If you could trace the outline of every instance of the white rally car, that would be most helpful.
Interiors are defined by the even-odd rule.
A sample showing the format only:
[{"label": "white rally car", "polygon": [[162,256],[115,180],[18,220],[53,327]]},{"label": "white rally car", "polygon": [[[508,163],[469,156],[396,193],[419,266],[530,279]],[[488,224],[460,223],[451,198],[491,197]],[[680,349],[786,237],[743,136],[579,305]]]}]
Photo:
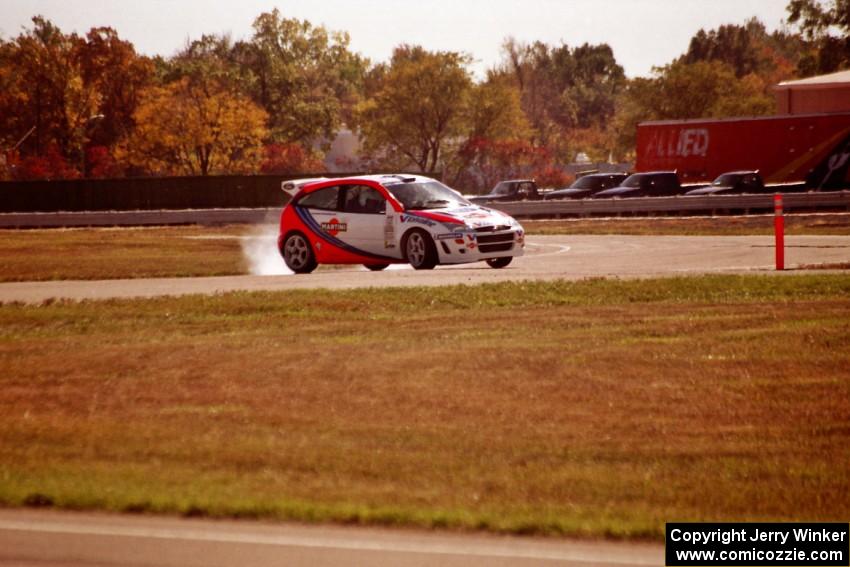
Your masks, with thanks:
[{"label": "white rally car", "polygon": [[285,182],[282,188],[293,197],[281,214],[278,248],[288,267],[296,273],[310,273],[320,264],[362,264],[372,270],[381,270],[393,263],[408,263],[417,269],[431,269],[438,264],[455,264],[485,261],[493,268],[504,268],[516,256],[522,256],[524,247],[524,230],[516,220],[504,213],[472,204],[454,190],[431,178],[411,175],[370,175],[336,179],[315,179]]}]

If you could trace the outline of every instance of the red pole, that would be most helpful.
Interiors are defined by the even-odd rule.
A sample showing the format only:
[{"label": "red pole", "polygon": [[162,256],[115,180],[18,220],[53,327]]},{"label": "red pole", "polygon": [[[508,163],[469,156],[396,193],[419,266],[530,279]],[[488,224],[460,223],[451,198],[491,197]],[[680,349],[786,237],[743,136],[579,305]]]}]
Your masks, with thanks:
[{"label": "red pole", "polygon": [[776,270],[784,270],[784,229],[783,200],[781,194],[776,194],[774,198],[775,220],[774,218],[775,241],[775,258]]}]

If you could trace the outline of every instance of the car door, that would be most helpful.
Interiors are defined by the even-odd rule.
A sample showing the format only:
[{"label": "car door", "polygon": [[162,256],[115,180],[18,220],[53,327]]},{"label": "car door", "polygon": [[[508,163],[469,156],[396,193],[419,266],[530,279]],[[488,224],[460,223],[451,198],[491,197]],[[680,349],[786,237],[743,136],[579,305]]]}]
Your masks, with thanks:
[{"label": "car door", "polygon": [[399,254],[397,249],[388,248],[385,233],[387,219],[386,212],[386,198],[376,189],[366,185],[349,185],[343,187],[341,206],[340,220],[348,225],[345,240],[348,244],[357,249],[374,255],[395,257]]}]

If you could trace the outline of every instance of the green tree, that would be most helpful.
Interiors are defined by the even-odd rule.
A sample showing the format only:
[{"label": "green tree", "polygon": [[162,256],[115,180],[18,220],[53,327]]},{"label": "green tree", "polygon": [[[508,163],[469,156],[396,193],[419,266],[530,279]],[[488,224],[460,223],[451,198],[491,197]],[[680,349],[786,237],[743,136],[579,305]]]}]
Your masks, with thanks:
[{"label": "green tree", "polygon": [[625,87],[624,69],[617,63],[610,46],[606,44],[594,45],[584,44],[574,49],[565,44],[550,46],[541,42],[522,44],[509,37],[503,45],[503,61],[501,70],[513,77],[521,92],[522,106],[534,130],[534,143],[548,147],[564,158],[568,158],[569,131],[575,129],[604,129],[614,113],[617,94]]},{"label": "green tree", "polygon": [[470,61],[468,56],[453,52],[429,52],[418,46],[403,45],[395,49],[390,64],[378,65],[369,80],[375,91],[359,108],[365,149],[380,162],[391,166],[402,167],[412,164],[423,172],[436,172],[457,147],[459,139],[464,134],[466,118],[465,110],[473,85],[467,66]]},{"label": "green tree", "polygon": [[265,109],[270,118],[270,134],[273,140],[280,142],[299,142],[306,147],[320,139],[331,139],[343,121],[350,120],[353,107],[360,100],[363,78],[368,62],[348,49],[349,37],[347,33],[328,31],[324,26],[313,26],[309,21],[283,18],[276,8],[273,12],[261,14],[254,22],[254,34],[250,41],[237,43],[233,49],[233,56],[242,74],[242,86],[255,102]]},{"label": "green tree", "polygon": [[786,8],[788,15],[788,22],[796,27],[811,44],[812,48],[803,56],[798,65],[801,76],[832,72],[842,69],[850,68],[850,0],[791,0]]},{"label": "green tree", "polygon": [[718,118],[738,116],[768,115],[775,111],[775,103],[772,97],[766,93],[766,84],[756,75],[751,73],[739,79],[732,67],[719,61],[700,61],[690,64],[681,60],[654,70],[655,78],[637,78],[629,82],[626,92],[618,104],[618,112],[613,121],[616,132],[615,147],[618,153],[625,153],[634,146],[636,127],[639,122],[653,120],[705,118]]}]

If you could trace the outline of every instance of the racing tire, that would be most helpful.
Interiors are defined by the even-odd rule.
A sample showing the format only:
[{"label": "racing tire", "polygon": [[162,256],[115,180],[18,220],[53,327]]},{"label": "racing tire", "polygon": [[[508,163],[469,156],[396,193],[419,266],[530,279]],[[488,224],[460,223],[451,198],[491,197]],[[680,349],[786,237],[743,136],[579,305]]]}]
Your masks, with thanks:
[{"label": "racing tire", "polygon": [[491,267],[495,269],[500,269],[505,267],[509,265],[512,261],[513,257],[501,257],[499,258],[491,258],[486,260],[486,263]]},{"label": "racing tire", "polygon": [[428,270],[432,269],[436,266],[438,259],[436,247],[432,239],[425,231],[418,229],[414,229],[406,234],[402,244],[402,248],[406,260],[415,270]]},{"label": "racing tire", "polygon": [[364,264],[364,265],[368,270],[373,271],[381,271],[385,269],[390,265],[388,264]]},{"label": "racing tire", "polygon": [[288,268],[297,274],[306,274],[315,270],[318,265],[315,255],[309,242],[305,236],[299,232],[293,232],[286,237],[281,248],[281,253]]}]

